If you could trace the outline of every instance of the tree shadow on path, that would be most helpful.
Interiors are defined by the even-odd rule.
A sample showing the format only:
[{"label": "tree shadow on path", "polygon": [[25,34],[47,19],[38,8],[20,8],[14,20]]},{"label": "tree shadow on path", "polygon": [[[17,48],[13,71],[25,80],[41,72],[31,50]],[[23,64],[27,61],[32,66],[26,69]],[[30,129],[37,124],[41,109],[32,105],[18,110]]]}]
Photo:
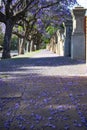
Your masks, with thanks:
[{"label": "tree shadow on path", "polygon": [[85,65],[85,61],[81,60],[73,60],[69,57],[46,57],[42,58],[44,57],[40,58],[36,57],[37,58],[31,57],[33,58],[17,58],[13,59],[1,60],[0,63],[0,72],[10,71],[14,71],[20,68],[21,67],[26,66],[24,67],[33,66],[31,67],[37,66],[52,67],[65,66],[69,66],[73,65],[71,66],[76,65]]}]

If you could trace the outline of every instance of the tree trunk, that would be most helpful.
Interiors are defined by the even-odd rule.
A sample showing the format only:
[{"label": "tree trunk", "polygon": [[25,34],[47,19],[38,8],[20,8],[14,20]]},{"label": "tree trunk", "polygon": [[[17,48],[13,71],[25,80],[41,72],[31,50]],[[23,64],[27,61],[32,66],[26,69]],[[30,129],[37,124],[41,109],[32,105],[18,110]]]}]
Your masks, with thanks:
[{"label": "tree trunk", "polygon": [[20,53],[21,49],[21,45],[20,38],[18,38],[18,56]]},{"label": "tree trunk", "polygon": [[18,53],[20,54],[24,54],[25,50],[25,39],[21,38],[23,39],[19,38],[18,49]]},{"label": "tree trunk", "polygon": [[30,45],[30,50],[31,52],[35,50],[34,47],[34,43],[32,39]]},{"label": "tree trunk", "polygon": [[11,40],[12,32],[14,24],[12,20],[10,19],[11,20],[7,20],[5,26],[6,24],[5,35],[4,35],[3,48],[2,59],[12,58],[11,57],[10,52]]},{"label": "tree trunk", "polygon": [[30,42],[29,40],[28,48],[28,52],[30,52]]},{"label": "tree trunk", "polygon": [[24,37],[23,39],[22,50],[22,54],[26,53],[25,52],[25,43],[26,39]]},{"label": "tree trunk", "polygon": [[39,50],[40,48],[39,42],[36,46],[36,50]]},{"label": "tree trunk", "polygon": [[31,42],[27,41],[26,50],[28,52],[30,52],[30,43]]}]

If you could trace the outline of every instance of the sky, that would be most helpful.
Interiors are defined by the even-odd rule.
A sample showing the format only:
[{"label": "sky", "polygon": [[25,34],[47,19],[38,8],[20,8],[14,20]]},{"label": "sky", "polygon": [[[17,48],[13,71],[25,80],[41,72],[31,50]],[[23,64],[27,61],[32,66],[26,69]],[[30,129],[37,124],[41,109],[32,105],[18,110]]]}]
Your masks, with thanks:
[{"label": "sky", "polygon": [[1,0],[0,1],[0,6],[1,4]]},{"label": "sky", "polygon": [[87,0],[77,0],[78,3],[83,7],[87,8]]}]

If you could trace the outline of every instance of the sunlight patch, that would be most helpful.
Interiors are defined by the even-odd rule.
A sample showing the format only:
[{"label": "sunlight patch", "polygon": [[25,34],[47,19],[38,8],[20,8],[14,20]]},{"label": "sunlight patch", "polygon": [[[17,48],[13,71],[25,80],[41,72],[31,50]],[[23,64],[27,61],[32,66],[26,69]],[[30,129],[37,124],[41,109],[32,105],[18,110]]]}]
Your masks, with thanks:
[{"label": "sunlight patch", "polygon": [[65,104],[63,105],[49,105],[48,108],[60,110],[58,111],[61,111],[69,109],[75,109],[75,105]]}]

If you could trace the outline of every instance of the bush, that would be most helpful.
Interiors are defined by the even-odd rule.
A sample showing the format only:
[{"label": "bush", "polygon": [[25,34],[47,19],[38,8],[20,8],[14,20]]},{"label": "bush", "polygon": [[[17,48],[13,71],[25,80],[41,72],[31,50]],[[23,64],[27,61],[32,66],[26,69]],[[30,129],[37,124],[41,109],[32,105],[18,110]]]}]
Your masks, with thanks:
[{"label": "bush", "polygon": [[11,50],[17,50],[18,48],[18,40],[17,36],[13,35],[11,41]]}]

